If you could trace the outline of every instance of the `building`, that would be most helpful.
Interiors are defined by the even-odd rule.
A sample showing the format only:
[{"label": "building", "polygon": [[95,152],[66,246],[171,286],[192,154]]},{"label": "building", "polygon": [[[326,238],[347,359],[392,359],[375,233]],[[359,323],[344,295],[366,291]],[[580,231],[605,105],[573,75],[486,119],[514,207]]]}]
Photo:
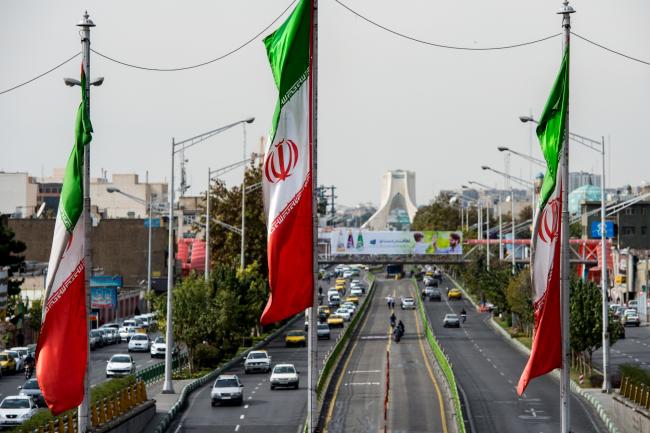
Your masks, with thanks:
[{"label": "building", "polygon": [[[613,243],[620,249],[631,248],[641,250],[650,250],[650,199],[646,199],[633,204],[610,216],[606,219],[613,227]],[[581,209],[582,238],[595,238],[594,225],[600,224],[600,214],[599,210],[601,206],[600,201],[584,201],[580,203]]]},{"label": "building", "polygon": [[379,208],[362,226],[362,228],[373,230],[408,230],[417,212],[415,188],[415,173],[411,171],[399,170],[392,170],[385,173],[382,179],[381,198],[381,202]]},{"label": "building", "polygon": [[148,216],[148,206],[150,198],[155,204],[166,205],[168,199],[167,194],[168,184],[159,182],[151,183],[141,182],[138,175],[132,174],[113,174],[110,182],[106,177],[91,179],[91,204],[97,207],[98,211],[103,218],[143,218]]},{"label": "building", "polygon": [[601,175],[581,171],[579,172],[569,172],[569,193],[581,187],[589,185],[594,186],[599,188],[601,183]]},{"label": "building", "polygon": [[39,205],[38,198],[38,185],[35,179],[25,172],[0,172],[0,214],[8,214],[18,218],[30,217],[36,213]]}]

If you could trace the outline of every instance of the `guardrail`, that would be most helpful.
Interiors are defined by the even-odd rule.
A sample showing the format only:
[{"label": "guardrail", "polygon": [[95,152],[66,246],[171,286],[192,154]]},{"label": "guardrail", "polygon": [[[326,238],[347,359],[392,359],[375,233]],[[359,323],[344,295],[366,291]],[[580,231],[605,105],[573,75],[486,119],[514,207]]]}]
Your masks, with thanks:
[{"label": "guardrail", "polygon": [[[126,413],[148,401],[145,383],[140,380],[135,383],[126,387],[109,397],[100,400],[94,403],[90,407],[90,416],[93,429],[104,426],[110,422],[126,414]],[[65,414],[53,419],[42,425],[31,429],[19,429],[20,432],[31,433],[77,433],[77,427],[76,421],[77,417],[75,411],[70,411]]]},{"label": "guardrail", "polygon": [[[161,379],[164,375],[164,362],[161,362],[137,371],[135,375],[136,380],[142,380],[147,386]],[[174,372],[178,371],[188,364],[188,357],[186,353],[184,353],[179,356],[172,359],[172,371]]]},{"label": "guardrail", "polygon": [[642,407],[650,410],[650,387],[643,384],[637,383],[626,376],[622,376],[621,382],[620,393],[623,397],[627,398]]},{"label": "guardrail", "polygon": [[375,278],[373,274],[368,274],[370,280],[370,284],[366,298],[346,329],[339,336],[337,342],[333,345],[323,361],[323,366],[320,370],[317,385],[317,397],[319,400],[322,396],[322,392],[329,379],[332,369],[335,365],[341,352],[350,338],[351,334],[356,328],[357,323],[360,321],[368,307],[370,299],[374,293],[374,286]]},{"label": "guardrail", "polygon": [[417,295],[419,288],[416,281],[412,280],[416,290],[416,297],[418,301],[418,309],[424,325],[426,338],[433,352],[435,357],[443,372],[449,385],[451,391],[451,395],[454,405],[457,426],[460,433],[465,433],[466,431],[462,413],[458,388],[453,371],[452,364],[441,346],[432,330],[430,322],[425,312],[421,297]]}]

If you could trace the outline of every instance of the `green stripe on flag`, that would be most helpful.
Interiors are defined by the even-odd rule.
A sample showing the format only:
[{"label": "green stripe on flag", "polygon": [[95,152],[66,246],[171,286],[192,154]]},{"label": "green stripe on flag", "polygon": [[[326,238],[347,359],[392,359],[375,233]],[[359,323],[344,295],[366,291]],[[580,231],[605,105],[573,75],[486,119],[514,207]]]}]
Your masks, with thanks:
[{"label": "green stripe on flag", "polygon": [[274,137],[280,113],[282,107],[307,79],[309,74],[310,54],[311,6],[309,0],[300,0],[298,4],[287,20],[273,33],[264,39],[267,54],[275,82],[279,92],[279,96],[274,115],[272,130],[270,136]]},{"label": "green stripe on flag", "polygon": [[548,99],[536,131],[540,142],[542,152],[547,163],[547,167],[540,193],[539,209],[543,208],[555,189],[565,130],[569,97],[569,50],[567,46],[564,54],[560,70]]},{"label": "green stripe on flag", "polygon": [[86,85],[86,77],[82,67],[81,78],[82,100],[77,111],[75,131],[75,144],[70,154],[66,167],[60,200],[59,208],[59,212],[61,219],[65,226],[67,231],[71,232],[74,228],[83,210],[83,178],[84,146],[91,142],[93,129],[91,124],[87,102]]}]

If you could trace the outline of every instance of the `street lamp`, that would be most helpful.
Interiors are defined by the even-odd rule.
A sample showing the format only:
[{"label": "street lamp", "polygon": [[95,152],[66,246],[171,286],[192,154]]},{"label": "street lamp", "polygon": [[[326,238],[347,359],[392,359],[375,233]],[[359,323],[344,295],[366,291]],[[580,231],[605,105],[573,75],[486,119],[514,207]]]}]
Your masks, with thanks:
[{"label": "street lamp", "polygon": [[169,201],[168,256],[167,302],[166,333],[166,343],[168,350],[165,351],[165,375],[162,393],[167,394],[174,393],[172,378],[172,350],[173,344],[172,321],[172,310],[173,306],[172,299],[172,290],[174,282],[174,266],[175,260],[174,253],[173,216],[174,194],[174,162],[175,154],[179,152],[183,152],[187,149],[214,136],[243,123],[252,123],[255,119],[251,117],[212,130],[184,140],[177,142],[172,137],[171,146],[171,168],[169,185],[168,189]]},{"label": "street lamp", "polygon": [[[504,146],[500,146],[496,148],[501,152],[507,152],[518,156],[522,158],[543,168],[546,168],[546,163],[541,160],[525,154],[519,152]],[[536,205],[535,207],[536,202],[535,198],[536,196],[534,182],[531,186],[531,198],[532,202],[531,207],[533,215],[534,217]]]},{"label": "street lamp", "polygon": [[[608,286],[607,269],[607,264],[605,259],[606,243],[606,226],[605,221],[606,215],[605,192],[605,146],[604,137],[599,141],[574,133],[569,133],[569,139],[601,154],[601,220],[600,229],[602,258],[601,267],[602,314],[603,328],[602,342],[603,350],[603,374],[604,378],[602,387],[602,391],[606,393],[611,393],[610,371],[609,360],[610,356],[609,349],[608,314],[609,312],[607,290]],[[539,122],[531,116],[519,116],[519,120],[524,123],[529,122],[539,124]]]},{"label": "street lamp", "polygon": [[[515,256],[516,248],[515,241],[516,237],[515,230],[515,222],[514,195],[514,190],[511,183],[511,195],[505,199],[511,201],[511,223],[512,251],[511,255],[512,271],[513,276],[516,272],[516,267]],[[532,186],[532,183],[492,168],[488,166],[482,166],[481,169],[491,171],[504,177],[510,180],[517,182],[526,186]]]}]

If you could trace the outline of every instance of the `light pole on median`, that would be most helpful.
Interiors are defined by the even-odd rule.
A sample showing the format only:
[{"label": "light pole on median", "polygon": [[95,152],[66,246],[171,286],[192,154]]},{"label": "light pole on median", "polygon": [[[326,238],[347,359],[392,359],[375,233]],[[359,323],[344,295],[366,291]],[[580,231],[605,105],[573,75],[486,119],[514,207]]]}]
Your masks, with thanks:
[{"label": "light pole on median", "polygon": [[[501,152],[507,152],[513,154],[541,167],[542,168],[546,168],[546,163],[541,160],[514,150],[504,146],[500,146],[496,148]],[[536,199],[535,186],[533,182],[531,185],[531,207],[533,218],[533,220],[535,215],[536,209]]]},{"label": "light pole on median", "polygon": [[[601,220],[600,225],[601,247],[601,280],[602,302],[602,320],[603,324],[602,328],[603,364],[603,379],[602,391],[606,393],[611,393],[609,339],[608,325],[609,317],[608,296],[607,292],[608,286],[606,253],[606,215],[605,192],[605,145],[604,136],[602,136],[600,141],[596,140],[574,133],[569,133],[569,139],[601,154]],[[520,116],[519,118],[522,123],[531,122],[536,124],[540,123],[531,116]]]},{"label": "light pole on median", "polygon": [[187,149],[214,136],[243,123],[252,123],[255,118],[248,118],[227,125],[198,135],[178,142],[177,143],[173,137],[171,143],[171,163],[170,178],[168,190],[169,200],[168,254],[167,302],[166,327],[166,345],[168,349],[165,352],[165,367],[164,382],[162,392],[165,394],[174,393],[172,378],[172,369],[173,335],[172,329],[173,305],[172,299],[173,293],[175,259],[174,254],[174,234],[173,230],[174,212],[174,164],[175,154],[179,152],[183,152]]},{"label": "light pole on median", "polygon": [[[511,220],[512,254],[511,254],[512,272],[513,276],[516,272],[516,267],[515,254],[516,250],[515,239],[515,218],[514,211],[515,213],[514,202],[514,189],[511,183],[511,193],[510,197],[511,205]],[[481,169],[491,171],[504,177],[509,180],[514,181],[518,183],[527,187],[533,186],[533,183],[519,178],[492,168],[488,166],[482,166]]]}]

